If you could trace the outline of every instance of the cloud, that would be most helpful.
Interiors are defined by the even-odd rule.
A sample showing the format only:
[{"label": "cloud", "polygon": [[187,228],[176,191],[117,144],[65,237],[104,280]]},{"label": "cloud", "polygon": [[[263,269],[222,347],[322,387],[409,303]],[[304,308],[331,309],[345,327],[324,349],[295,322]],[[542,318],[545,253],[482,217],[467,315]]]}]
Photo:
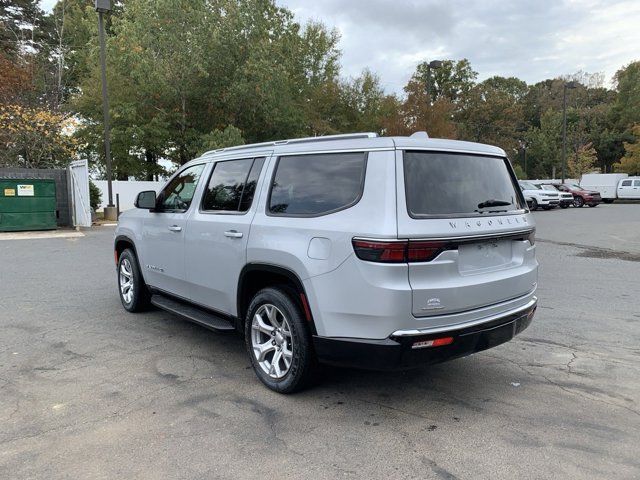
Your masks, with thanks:
[{"label": "cloud", "polygon": [[608,79],[622,66],[640,57],[637,47],[640,43],[640,2],[633,0],[563,0],[514,1],[510,2],[494,0],[409,1],[399,0],[277,0],[279,5],[292,9],[299,21],[320,20],[328,26],[337,28],[342,36],[341,42],[343,73],[354,77],[367,67],[379,74],[387,91],[400,92],[418,63],[423,60],[468,58],[481,79],[495,75],[516,76],[530,83],[582,70],[594,73],[603,71]]}]

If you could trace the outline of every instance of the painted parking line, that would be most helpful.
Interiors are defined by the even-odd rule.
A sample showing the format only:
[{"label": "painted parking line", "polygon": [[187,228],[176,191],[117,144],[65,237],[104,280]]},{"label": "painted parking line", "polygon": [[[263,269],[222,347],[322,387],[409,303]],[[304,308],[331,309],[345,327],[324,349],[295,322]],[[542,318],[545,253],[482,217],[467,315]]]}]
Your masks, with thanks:
[{"label": "painted parking line", "polygon": [[71,238],[84,237],[84,233],[77,231],[33,231],[31,232],[0,232],[0,241],[5,240],[23,240],[40,239],[63,238]]}]

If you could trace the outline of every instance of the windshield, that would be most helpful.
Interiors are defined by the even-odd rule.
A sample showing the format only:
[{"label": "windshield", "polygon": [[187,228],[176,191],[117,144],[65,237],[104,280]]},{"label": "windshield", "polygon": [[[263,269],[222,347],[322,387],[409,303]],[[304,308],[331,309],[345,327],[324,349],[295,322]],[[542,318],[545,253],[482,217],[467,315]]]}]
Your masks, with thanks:
[{"label": "windshield", "polygon": [[523,189],[528,190],[534,190],[541,189],[539,186],[529,182],[523,182],[525,181],[521,182],[520,181],[520,185]]},{"label": "windshield", "polygon": [[413,217],[448,215],[472,215],[499,212],[511,212],[523,209],[520,198],[517,192],[508,167],[506,158],[439,152],[407,151],[404,155],[404,168],[406,197],[409,214]]},{"label": "windshield", "polygon": [[570,189],[577,190],[581,191],[584,190],[583,188],[578,185],[574,184],[569,184],[568,186]]},{"label": "windshield", "polygon": [[550,184],[546,184],[542,186],[542,189],[547,190],[555,191],[559,190],[556,185]]}]

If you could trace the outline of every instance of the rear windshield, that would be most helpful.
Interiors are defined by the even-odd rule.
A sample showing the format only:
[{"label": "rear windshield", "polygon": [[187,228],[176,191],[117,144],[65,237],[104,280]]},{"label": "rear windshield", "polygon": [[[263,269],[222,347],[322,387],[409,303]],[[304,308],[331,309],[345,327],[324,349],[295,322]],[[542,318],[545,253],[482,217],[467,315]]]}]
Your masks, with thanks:
[{"label": "rear windshield", "polygon": [[404,165],[406,196],[409,214],[414,217],[428,216],[471,215],[512,212],[523,208],[520,197],[515,188],[505,158],[440,152],[423,152],[407,151],[404,155]]}]

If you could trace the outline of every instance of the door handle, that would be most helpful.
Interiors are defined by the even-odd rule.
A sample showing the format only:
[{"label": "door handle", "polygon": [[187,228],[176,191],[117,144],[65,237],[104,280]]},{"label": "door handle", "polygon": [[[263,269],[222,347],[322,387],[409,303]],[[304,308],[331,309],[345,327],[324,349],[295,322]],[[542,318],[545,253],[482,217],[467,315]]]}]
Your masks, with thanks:
[{"label": "door handle", "polygon": [[182,227],[181,226],[173,225],[171,226],[169,226],[168,229],[169,230],[173,232],[178,232],[182,231]]},{"label": "door handle", "polygon": [[241,238],[243,237],[243,233],[235,230],[231,230],[229,231],[225,231],[224,234],[226,237],[233,238]]}]

